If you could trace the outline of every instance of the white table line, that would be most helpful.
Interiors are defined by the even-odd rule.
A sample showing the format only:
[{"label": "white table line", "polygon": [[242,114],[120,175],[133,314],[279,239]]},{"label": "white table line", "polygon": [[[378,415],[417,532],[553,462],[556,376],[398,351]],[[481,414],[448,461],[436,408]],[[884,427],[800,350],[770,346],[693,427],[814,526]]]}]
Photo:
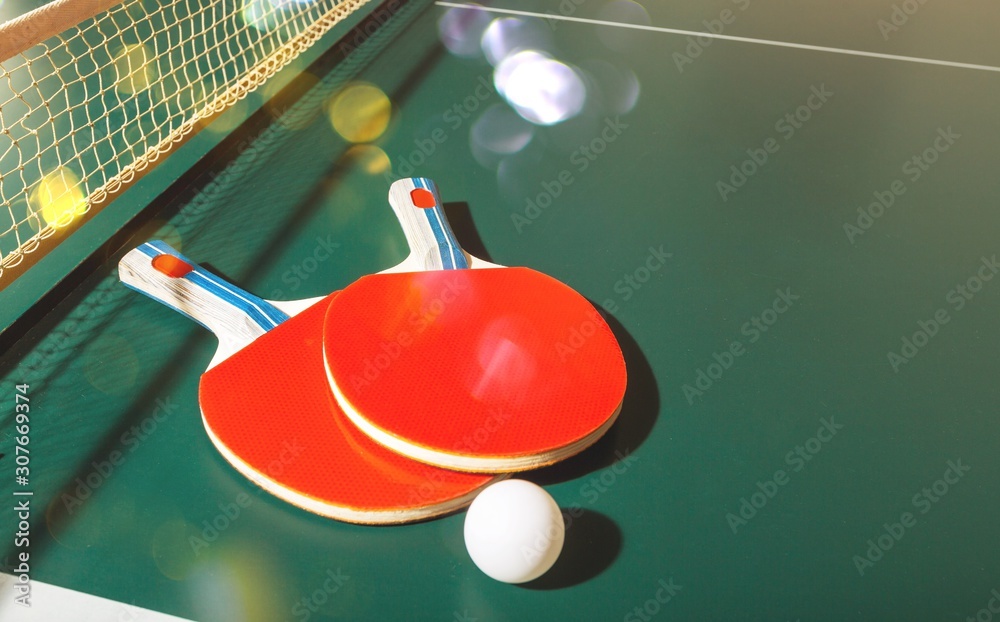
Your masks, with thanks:
[{"label": "white table line", "polygon": [[781,41],[743,37],[646,25],[607,21],[546,13],[542,13],[456,3],[439,0],[435,4],[439,6],[461,9],[478,10],[493,13],[515,15],[596,25],[681,35],[687,35],[743,43],[748,43],[847,55],[949,67],[994,72],[1000,72],[1000,67],[935,59],[890,54]]}]

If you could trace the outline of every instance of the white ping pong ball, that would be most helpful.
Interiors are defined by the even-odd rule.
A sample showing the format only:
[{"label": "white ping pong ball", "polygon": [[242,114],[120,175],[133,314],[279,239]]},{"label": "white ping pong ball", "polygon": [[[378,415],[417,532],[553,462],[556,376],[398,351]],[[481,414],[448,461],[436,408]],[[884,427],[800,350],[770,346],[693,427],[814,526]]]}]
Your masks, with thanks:
[{"label": "white ping pong ball", "polygon": [[560,509],[554,499],[541,487],[523,480],[505,480],[489,486],[480,493],[469,507],[464,524],[464,536],[467,549],[476,566],[491,578],[508,583],[522,583],[535,579],[549,570],[558,558],[564,543],[565,527]]}]

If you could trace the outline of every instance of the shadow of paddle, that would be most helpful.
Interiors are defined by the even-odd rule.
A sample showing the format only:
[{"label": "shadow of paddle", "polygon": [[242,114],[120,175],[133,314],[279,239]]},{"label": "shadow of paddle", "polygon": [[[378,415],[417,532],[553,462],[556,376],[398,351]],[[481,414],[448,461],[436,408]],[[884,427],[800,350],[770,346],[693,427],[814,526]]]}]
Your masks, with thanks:
[{"label": "shadow of paddle", "polygon": [[603,514],[588,510],[584,510],[575,517],[564,513],[566,524],[566,532],[563,550],[553,567],[538,579],[519,585],[524,588],[535,590],[554,590],[578,585],[599,575],[613,563],[621,551],[623,539],[621,530],[612,520]]},{"label": "shadow of paddle", "polygon": [[[596,443],[580,454],[549,467],[524,474],[525,478],[542,486],[573,480],[611,465],[624,456],[636,450],[650,434],[658,416],[660,399],[654,373],[640,346],[617,319],[590,300],[601,313],[619,342],[625,360],[628,377],[626,392],[618,419],[609,431]],[[492,260],[476,228],[468,203],[447,203],[443,206],[453,230],[462,247],[472,255],[488,261]]]},{"label": "shadow of paddle", "polygon": [[494,262],[486,248],[473,221],[469,204],[462,202],[450,202],[443,205],[446,216],[452,229],[462,248],[472,255],[489,262]]},{"label": "shadow of paddle", "polygon": [[548,467],[524,474],[525,478],[542,486],[573,480],[609,466],[638,449],[652,431],[658,417],[660,402],[659,394],[654,373],[639,345],[614,316],[604,312],[602,314],[615,335],[623,352],[628,376],[626,392],[618,419],[608,432],[597,443],[575,456]]}]

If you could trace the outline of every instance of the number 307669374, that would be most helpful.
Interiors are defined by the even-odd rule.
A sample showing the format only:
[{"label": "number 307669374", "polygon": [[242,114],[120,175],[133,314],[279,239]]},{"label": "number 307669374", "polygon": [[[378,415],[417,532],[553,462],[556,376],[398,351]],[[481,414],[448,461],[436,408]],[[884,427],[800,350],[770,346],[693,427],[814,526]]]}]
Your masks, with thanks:
[{"label": "number 307669374", "polygon": [[25,384],[16,385],[15,402],[15,430],[18,435],[15,439],[15,478],[18,485],[23,486],[28,486],[30,456],[28,446],[29,442],[30,424],[29,414],[30,409],[28,393],[29,385]]}]

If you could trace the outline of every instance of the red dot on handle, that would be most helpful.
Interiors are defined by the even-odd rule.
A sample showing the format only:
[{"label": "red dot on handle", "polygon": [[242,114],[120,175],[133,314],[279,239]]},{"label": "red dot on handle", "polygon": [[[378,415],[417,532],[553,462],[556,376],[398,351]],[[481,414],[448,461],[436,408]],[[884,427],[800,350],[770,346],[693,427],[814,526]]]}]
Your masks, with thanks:
[{"label": "red dot on handle", "polygon": [[430,208],[435,206],[436,204],[433,193],[423,188],[414,188],[410,194],[412,203],[417,207],[422,208]]},{"label": "red dot on handle", "polygon": [[152,263],[153,268],[165,275],[172,278],[181,278],[193,270],[192,266],[186,262],[174,256],[164,254],[153,258]]}]

